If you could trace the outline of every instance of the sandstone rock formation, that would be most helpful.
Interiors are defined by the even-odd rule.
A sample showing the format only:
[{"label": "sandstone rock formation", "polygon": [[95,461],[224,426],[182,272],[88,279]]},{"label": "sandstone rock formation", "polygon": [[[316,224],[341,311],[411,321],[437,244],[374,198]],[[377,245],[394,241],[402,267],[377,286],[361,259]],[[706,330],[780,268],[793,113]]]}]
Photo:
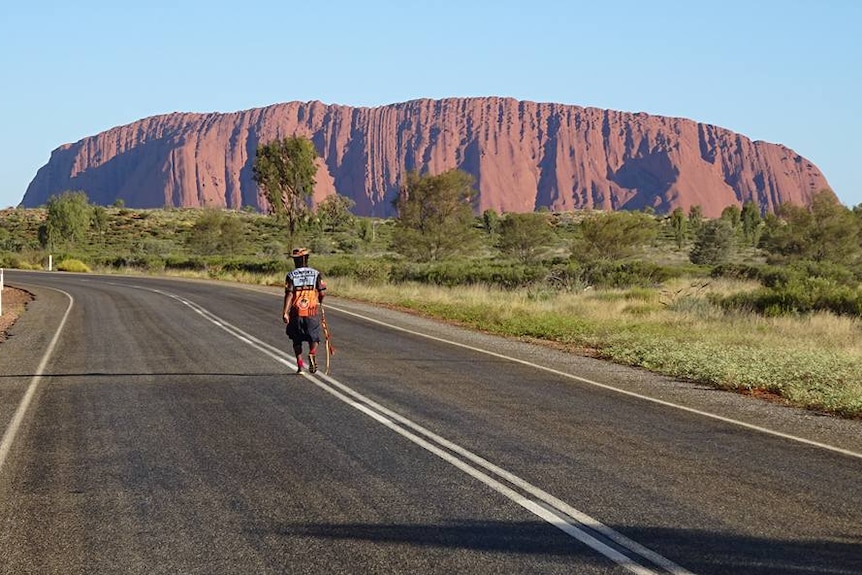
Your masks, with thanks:
[{"label": "sandstone rock formation", "polygon": [[177,113],[146,118],[57,148],[30,184],[21,204],[26,207],[42,206],[50,196],[68,190],[85,190],[93,204],[110,205],[120,198],[126,206],[138,208],[189,207],[267,208],[252,177],[252,165],[258,144],[297,134],[312,139],[320,155],[314,201],[336,192],[354,199],[356,215],[393,216],[392,201],[407,170],[434,174],[457,167],[474,175],[479,195],[477,211],[528,212],[544,207],[556,212],[587,208],[611,210],[654,208],[659,214],[700,204],[706,217],[717,217],[725,207],[754,199],[763,212],[774,211],[781,203],[809,204],[812,195],[830,186],[816,166],[785,146],[752,140],[726,129],[685,119],[492,97],[424,99],[372,108],[293,102],[233,113]]}]

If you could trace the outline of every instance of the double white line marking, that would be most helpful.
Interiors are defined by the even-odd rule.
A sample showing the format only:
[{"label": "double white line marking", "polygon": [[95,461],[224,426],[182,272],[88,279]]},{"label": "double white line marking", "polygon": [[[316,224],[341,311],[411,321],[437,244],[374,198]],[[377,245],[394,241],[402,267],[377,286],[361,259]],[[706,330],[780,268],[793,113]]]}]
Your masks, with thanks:
[{"label": "double white line marking", "polygon": [[[385,407],[329,376],[319,372],[315,375],[304,373],[308,380],[318,387],[479,481],[570,536],[598,552],[633,573],[640,575],[655,575],[661,573],[670,573],[676,575],[693,575],[689,571],[596,520],[519,477]],[[291,355],[262,341],[225,321],[197,304],[179,296],[158,290],[151,290],[181,302],[208,321],[245,343],[291,369],[296,367]]]}]

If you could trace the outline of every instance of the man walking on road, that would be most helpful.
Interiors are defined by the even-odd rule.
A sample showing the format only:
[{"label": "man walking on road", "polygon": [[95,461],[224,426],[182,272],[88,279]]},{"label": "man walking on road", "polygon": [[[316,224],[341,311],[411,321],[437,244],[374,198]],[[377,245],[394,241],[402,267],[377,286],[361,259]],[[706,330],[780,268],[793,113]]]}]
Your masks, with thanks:
[{"label": "man walking on road", "polygon": [[304,341],[309,343],[308,359],[308,371],[314,374],[317,370],[317,350],[321,337],[321,305],[325,295],[326,286],[319,271],[308,265],[309,250],[305,248],[294,248],[291,253],[296,268],[286,274],[285,291],[282,314],[286,327],[286,334],[291,339],[297,363],[297,373],[301,373],[305,367],[302,355]]}]

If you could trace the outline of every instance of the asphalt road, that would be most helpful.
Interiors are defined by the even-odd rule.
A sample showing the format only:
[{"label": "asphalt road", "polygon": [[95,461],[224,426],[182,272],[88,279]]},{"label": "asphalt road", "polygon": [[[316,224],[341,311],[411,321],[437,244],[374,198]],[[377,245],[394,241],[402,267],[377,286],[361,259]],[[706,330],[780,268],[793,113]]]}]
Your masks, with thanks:
[{"label": "asphalt road", "polygon": [[6,283],[31,290],[37,297],[0,347],[0,574],[194,573],[557,573],[862,574],[862,423],[820,416],[523,343],[462,330],[445,324],[330,297],[326,307],[336,346],[331,375],[296,375],[280,317],[281,291],[200,281],[6,271]]}]

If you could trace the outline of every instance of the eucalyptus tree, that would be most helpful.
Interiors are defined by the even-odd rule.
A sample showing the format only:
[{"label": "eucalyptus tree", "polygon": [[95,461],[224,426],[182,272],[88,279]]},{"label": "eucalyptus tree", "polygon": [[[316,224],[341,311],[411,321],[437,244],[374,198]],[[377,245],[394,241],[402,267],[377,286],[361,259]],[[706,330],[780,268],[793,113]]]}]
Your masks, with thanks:
[{"label": "eucalyptus tree", "polygon": [[474,181],[471,175],[461,170],[455,169],[436,175],[420,175],[414,171],[408,172],[406,179],[393,203],[397,213],[391,248],[397,252],[418,261],[433,261],[473,251],[478,244],[478,235],[475,229],[473,211],[476,195],[473,185]]},{"label": "eucalyptus tree", "polygon": [[350,198],[339,194],[334,194],[327,197],[319,203],[316,209],[316,213],[324,231],[339,231],[348,229],[354,225],[356,219],[351,211],[355,206],[356,202]]},{"label": "eucalyptus tree", "polygon": [[703,210],[700,205],[694,205],[689,208],[688,217],[688,227],[691,234],[696,234],[704,222]]},{"label": "eucalyptus tree", "polygon": [[46,205],[47,211],[46,220],[39,234],[45,248],[52,249],[59,247],[72,247],[80,243],[85,237],[90,227],[93,210],[86,193],[82,191],[66,191],[58,195],[54,195],[49,198]]},{"label": "eucalyptus tree", "polygon": [[253,167],[253,177],[268,203],[269,211],[277,220],[286,222],[291,245],[304,216],[308,214],[310,200],[313,194],[315,183],[317,153],[312,141],[300,136],[293,136],[258,146]]},{"label": "eucalyptus tree", "polygon": [[498,223],[499,237],[497,241],[497,247],[504,253],[526,263],[534,259],[542,250],[547,248],[552,243],[555,236],[552,226],[547,214],[539,213],[508,213]]},{"label": "eucalyptus tree", "polygon": [[107,209],[103,206],[94,206],[91,216],[91,223],[98,235],[99,241],[103,245],[105,242],[105,237],[108,227],[108,222]]},{"label": "eucalyptus tree", "polygon": [[676,207],[671,214],[670,219],[670,223],[675,243],[678,249],[682,248],[685,242],[687,236],[688,230],[687,222],[683,213],[682,207]]},{"label": "eucalyptus tree", "polygon": [[722,211],[720,218],[729,222],[735,231],[740,227],[741,221],[741,208],[737,205],[733,204],[725,207]]},{"label": "eucalyptus tree", "polygon": [[751,246],[756,246],[758,242],[762,220],[758,206],[754,201],[748,200],[743,204],[740,217],[743,235],[746,243]]},{"label": "eucalyptus tree", "polygon": [[778,209],[777,218],[768,219],[759,244],[774,259],[786,261],[808,260],[819,262],[831,262],[846,265],[852,265],[862,260],[862,246],[860,246],[860,230],[856,217],[852,211],[842,205],[830,190],[822,190],[813,197],[810,208],[791,204],[784,204]]},{"label": "eucalyptus tree", "polygon": [[188,246],[192,251],[201,255],[234,255],[241,252],[245,244],[244,235],[246,226],[236,214],[230,214],[220,210],[211,208],[203,210],[197,220],[189,231],[186,241]]},{"label": "eucalyptus tree", "polygon": [[735,233],[732,221],[728,218],[720,218],[706,221],[697,232],[689,258],[692,263],[703,265],[716,265],[724,263],[730,260],[734,253],[735,247]]},{"label": "eucalyptus tree", "polygon": [[579,261],[621,260],[635,255],[654,240],[658,232],[658,225],[654,217],[645,213],[621,211],[617,212],[602,212],[594,213],[583,219],[578,227],[577,236],[572,245],[572,258]]},{"label": "eucalyptus tree", "polygon": [[490,236],[494,235],[499,231],[500,217],[494,209],[486,209],[482,215],[482,223],[484,231]]}]

